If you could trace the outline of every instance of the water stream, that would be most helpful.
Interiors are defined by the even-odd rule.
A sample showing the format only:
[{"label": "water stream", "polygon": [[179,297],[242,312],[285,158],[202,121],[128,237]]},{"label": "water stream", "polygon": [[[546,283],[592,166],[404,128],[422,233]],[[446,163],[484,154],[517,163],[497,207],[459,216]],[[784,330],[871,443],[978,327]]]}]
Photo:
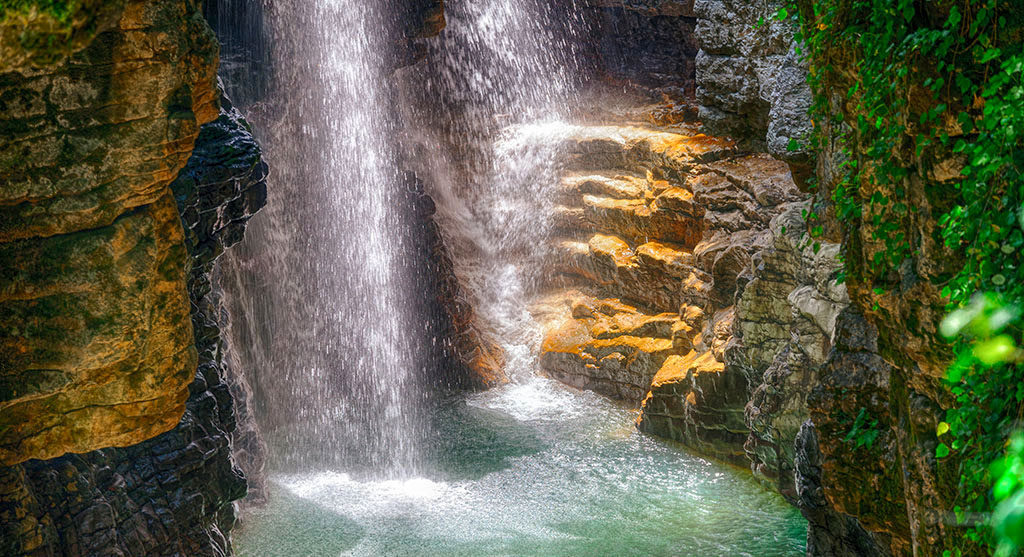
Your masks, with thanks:
[{"label": "water stream", "polygon": [[387,7],[367,0],[333,0],[276,3],[267,20],[273,48],[270,101],[249,110],[274,173],[268,206],[249,224],[245,245],[224,263],[221,284],[231,312],[230,347],[238,368],[254,370],[246,375],[255,393],[255,413],[270,447],[271,464],[279,468],[342,467],[380,476],[407,476],[417,470],[422,389],[410,339],[417,324],[410,308],[415,291],[403,255],[411,224],[402,210],[403,182],[393,145],[396,125],[388,108],[386,83],[391,69],[383,54],[390,46],[384,29]]}]

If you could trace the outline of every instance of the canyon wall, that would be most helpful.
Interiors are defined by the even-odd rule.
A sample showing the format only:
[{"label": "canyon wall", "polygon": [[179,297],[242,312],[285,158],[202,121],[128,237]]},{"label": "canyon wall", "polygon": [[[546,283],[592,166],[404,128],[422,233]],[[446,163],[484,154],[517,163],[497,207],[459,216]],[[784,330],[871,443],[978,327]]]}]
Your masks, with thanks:
[{"label": "canyon wall", "polygon": [[236,424],[219,339],[219,312],[211,295],[210,275],[215,257],[242,237],[245,221],[265,202],[267,169],[245,123],[227,102],[219,103],[215,80],[218,44],[194,2],[125,2],[81,6],[63,24],[38,11],[35,20],[11,13],[3,24],[5,41],[12,26],[24,25],[40,34],[27,43],[21,34],[23,56],[5,57],[2,91],[4,253],[3,324],[3,461],[0,476],[0,549],[4,555],[187,555],[224,554],[230,550],[227,534],[235,519],[231,502],[246,494],[245,479],[232,463],[229,436]]},{"label": "canyon wall", "polygon": [[[0,297],[0,357],[4,361],[0,429],[0,462],[7,464],[114,445],[127,446],[173,428],[183,412],[197,355],[188,325],[189,304],[184,282],[188,262],[169,184],[185,164],[202,124],[216,118],[216,41],[191,2],[138,2],[81,16],[91,27],[91,40],[74,42],[72,51],[52,53],[49,58],[33,54],[46,46],[24,45],[25,55],[5,58],[0,90],[3,97],[0,208],[0,238],[5,266]],[[11,14],[3,24],[6,38],[26,22]],[[48,46],[59,35],[37,41]]]},{"label": "canyon wall", "polygon": [[[823,202],[825,233],[841,242],[849,271],[847,285],[852,305],[839,317],[835,342],[820,381],[807,401],[812,415],[798,444],[798,458],[812,465],[806,477],[814,488],[811,509],[828,508],[835,512],[807,513],[811,521],[810,542],[824,554],[834,549],[835,530],[849,532],[850,516],[871,536],[870,552],[863,546],[846,554],[939,555],[945,550],[984,553],[982,549],[965,541],[967,526],[954,519],[953,506],[961,488],[957,457],[936,458],[936,427],[954,400],[942,381],[951,357],[950,346],[937,334],[947,300],[939,293],[943,282],[961,268],[964,255],[942,245],[939,222],[955,199],[950,193],[965,161],[952,151],[953,142],[914,149],[912,141],[899,148],[895,160],[909,172],[902,184],[910,211],[897,230],[909,241],[908,257],[895,269],[879,274],[873,263],[878,253],[885,252],[883,222],[873,220],[874,207],[865,207],[863,216],[839,222],[832,207]],[[819,126],[824,139],[816,158],[816,176],[824,197],[836,191],[844,176],[843,162],[852,158],[863,168],[868,167],[873,154],[848,124],[868,116],[849,91],[860,79],[858,62],[834,45],[821,54],[834,60],[837,79],[824,82],[818,92],[824,100]],[[909,100],[905,135],[910,139],[920,132],[920,115],[939,103],[919,88],[906,86],[896,94]],[[937,3],[917,10],[920,17],[944,21],[951,3]],[[856,185],[865,200],[884,187],[863,171]],[[955,121],[951,112],[934,124],[953,138],[965,134]],[[849,442],[858,437],[871,442]]]},{"label": "canyon wall", "polygon": [[[7,555],[180,555],[223,554],[229,550],[227,534],[235,519],[231,502],[245,494],[245,479],[232,464],[229,439],[235,420],[219,343],[218,311],[209,294],[213,259],[241,238],[245,221],[264,203],[266,167],[243,119],[225,102],[218,109],[216,40],[193,2],[128,2],[83,8],[71,17],[70,46],[35,56],[35,43],[22,46],[29,56],[4,58],[21,64],[4,68],[3,82],[4,254],[3,322],[4,468],[0,469],[0,553]],[[63,36],[45,14],[29,25]],[[25,24],[15,16],[3,26]],[[40,45],[64,44],[49,38]]]},{"label": "canyon wall", "polygon": [[3,470],[0,516],[4,518],[4,554],[92,555],[119,552],[130,555],[208,555],[229,552],[228,532],[235,521],[231,502],[246,494],[246,479],[233,464],[229,439],[236,423],[220,339],[219,310],[211,294],[210,277],[215,258],[241,238],[246,220],[266,201],[266,167],[242,117],[225,100],[218,118],[202,127],[191,159],[170,187],[185,234],[184,245],[190,255],[190,270],[185,282],[191,306],[191,321],[174,325],[179,328],[191,324],[192,338],[198,351],[198,366],[189,384],[185,412],[173,430],[125,448],[106,448],[82,454],[70,454],[49,460],[33,460]]},{"label": "canyon wall", "polygon": [[588,65],[615,81],[649,87],[672,88],[684,95],[693,96],[695,85],[695,56],[698,49],[694,0],[587,0],[580,3],[590,48],[582,51],[593,56]]},{"label": "canyon wall", "polygon": [[[815,154],[802,145],[811,128],[806,67],[796,52],[793,23],[774,18],[782,4],[697,0],[691,8],[698,51],[693,59],[700,128],[680,129],[690,117],[670,106],[654,109],[640,126],[693,138],[699,132],[728,137],[730,147],[675,167],[650,160],[648,143],[621,140],[622,132],[578,142],[570,163],[587,159],[586,172],[570,181],[564,212],[572,230],[597,234],[564,244],[574,294],[539,311],[549,330],[542,351],[543,368],[552,377],[641,405],[640,429],[680,441],[701,453],[750,466],[755,475],[800,508],[809,521],[808,552],[812,555],[938,555],[961,534],[948,519],[956,487],[949,467],[935,460],[935,428],[948,402],[940,386],[947,351],[935,334],[944,307],[931,279],[949,271],[956,259],[933,242],[938,202],[929,198],[921,180],[912,178],[908,197],[920,208],[907,233],[918,242],[913,260],[901,267],[898,286],[881,295],[856,279],[840,282],[842,253],[850,269],[867,268],[878,247],[869,220],[844,230],[835,219],[830,196],[842,172],[841,126],[827,130],[832,139]],[[849,82],[830,84],[829,123],[858,116],[844,95],[858,75],[850,61]],[[666,194],[673,191],[688,203],[667,204]],[[608,2],[621,10],[637,9],[633,2]],[[665,276],[668,259],[680,270]],[[669,43],[668,52],[689,47]],[[691,224],[664,226],[677,219]]]},{"label": "canyon wall", "polygon": [[[757,474],[778,476],[780,490],[797,503],[809,521],[808,552],[815,555],[937,555],[956,546],[962,533],[949,518],[957,489],[954,468],[935,459],[936,427],[950,401],[938,381],[945,372],[948,350],[936,332],[945,307],[933,280],[952,271],[958,257],[935,243],[936,220],[943,202],[929,197],[923,177],[910,176],[908,197],[917,209],[907,227],[914,255],[889,282],[897,285],[882,293],[857,278],[881,247],[874,239],[875,225],[868,218],[843,227],[836,219],[831,197],[844,172],[840,166],[848,155],[861,161],[868,155],[855,149],[847,155],[839,138],[850,131],[841,122],[857,121],[858,113],[846,94],[857,79],[856,63],[839,52],[828,53],[833,61],[847,60],[836,72],[849,80],[828,85],[826,114],[820,118],[827,139],[816,153],[785,149],[787,135],[802,140],[810,128],[806,110],[811,101],[793,48],[793,21],[781,22],[772,16],[782,5],[770,5],[760,14],[725,2],[698,3],[698,29],[733,27],[732,36],[742,36],[728,65],[751,69],[759,86],[760,117],[747,121],[751,146],[765,134],[765,149],[789,163],[801,186],[812,176],[816,184],[804,213],[792,215],[780,230],[794,242],[803,235],[803,258],[777,242],[752,269],[754,279],[742,294],[755,314],[767,299],[785,299],[792,310],[789,321],[784,316],[790,308],[765,312],[775,324],[760,337],[744,330],[744,344],[752,347],[746,360],[759,370],[767,360],[756,352],[775,353],[746,409],[751,434],[746,448]],[[734,127],[736,135],[742,133],[742,121],[720,106],[700,113],[714,126]],[[698,55],[698,96],[703,85],[724,75]],[[837,284],[838,253],[845,258],[847,282]],[[716,85],[709,85],[702,103],[724,98]],[[702,49],[721,55],[720,46],[702,35]],[[734,29],[737,24],[756,31],[745,36]],[[907,153],[907,168],[923,168]],[[860,189],[869,195],[874,186],[866,180]],[[773,337],[784,349],[771,350]],[[768,25],[756,25],[762,16]]]}]

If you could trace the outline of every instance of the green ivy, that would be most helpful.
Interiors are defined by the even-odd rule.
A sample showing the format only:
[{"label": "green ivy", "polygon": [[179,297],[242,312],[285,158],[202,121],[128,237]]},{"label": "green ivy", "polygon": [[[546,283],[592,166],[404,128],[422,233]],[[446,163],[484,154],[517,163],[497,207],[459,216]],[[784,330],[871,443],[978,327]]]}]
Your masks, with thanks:
[{"label": "green ivy", "polygon": [[33,14],[45,14],[62,23],[69,23],[71,18],[80,7],[81,2],[74,0],[65,1],[53,0],[0,0],[0,21],[14,14],[26,16]]},{"label": "green ivy", "polygon": [[[879,296],[899,288],[905,261],[920,258],[919,248],[930,242],[948,247],[950,273],[932,278],[949,304],[950,315],[942,330],[952,340],[955,356],[945,382],[954,404],[937,430],[936,458],[944,465],[959,467],[956,516],[995,516],[978,528],[965,528],[964,541],[951,541],[949,555],[970,549],[972,543],[988,543],[999,551],[1017,551],[1006,534],[1023,511],[1005,511],[1006,501],[1024,502],[1021,480],[1010,494],[992,489],[1006,476],[992,464],[1004,462],[1009,438],[1021,428],[1024,409],[1024,362],[1021,357],[1022,328],[1018,308],[1024,308],[1024,84],[1024,8],[1009,0],[794,0],[776,15],[781,19],[795,17],[799,24],[797,38],[810,65],[809,81],[816,98],[811,110],[816,129],[808,147],[819,152],[832,141],[841,148],[840,176],[829,185],[836,217],[850,228],[852,238],[867,231],[869,242],[859,247],[866,257],[846,257],[844,274]],[[936,219],[939,227],[933,238],[921,238],[916,221]],[[918,215],[924,206],[909,193],[924,190],[932,215]]]},{"label": "green ivy", "polygon": [[850,431],[844,440],[853,443],[855,448],[865,447],[869,450],[873,447],[876,440],[880,433],[879,424],[877,419],[871,417],[866,408],[861,408]]}]

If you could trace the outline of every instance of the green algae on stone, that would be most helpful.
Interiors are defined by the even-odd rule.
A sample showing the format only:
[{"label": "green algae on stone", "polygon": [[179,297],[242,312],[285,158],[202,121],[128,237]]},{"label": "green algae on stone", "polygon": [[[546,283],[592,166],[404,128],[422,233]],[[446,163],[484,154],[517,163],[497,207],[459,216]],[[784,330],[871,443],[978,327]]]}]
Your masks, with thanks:
[{"label": "green algae on stone", "polygon": [[31,67],[43,67],[52,65],[88,45],[99,32],[113,25],[117,20],[123,8],[124,0],[73,0],[66,2],[51,0],[0,0],[0,73]]}]

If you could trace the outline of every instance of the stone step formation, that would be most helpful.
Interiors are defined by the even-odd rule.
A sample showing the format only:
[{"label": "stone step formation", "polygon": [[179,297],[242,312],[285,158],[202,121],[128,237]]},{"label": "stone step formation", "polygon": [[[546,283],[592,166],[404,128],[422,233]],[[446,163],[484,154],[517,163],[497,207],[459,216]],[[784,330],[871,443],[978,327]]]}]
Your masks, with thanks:
[{"label": "stone step formation", "polygon": [[665,116],[679,109],[665,103],[644,107],[645,119],[617,116],[618,124],[580,126],[560,145],[562,176],[550,202],[554,237],[545,263],[543,289],[530,310],[545,330],[540,359],[543,372],[565,383],[637,405],[641,409],[637,421],[640,430],[682,442],[706,454],[745,466],[750,464],[744,449],[750,430],[744,418],[750,392],[759,381],[726,355],[742,346],[743,323],[738,322],[736,308],[754,255],[772,243],[771,221],[805,198],[795,185],[786,164],[767,155],[744,153],[727,139],[704,135],[697,124]]}]

